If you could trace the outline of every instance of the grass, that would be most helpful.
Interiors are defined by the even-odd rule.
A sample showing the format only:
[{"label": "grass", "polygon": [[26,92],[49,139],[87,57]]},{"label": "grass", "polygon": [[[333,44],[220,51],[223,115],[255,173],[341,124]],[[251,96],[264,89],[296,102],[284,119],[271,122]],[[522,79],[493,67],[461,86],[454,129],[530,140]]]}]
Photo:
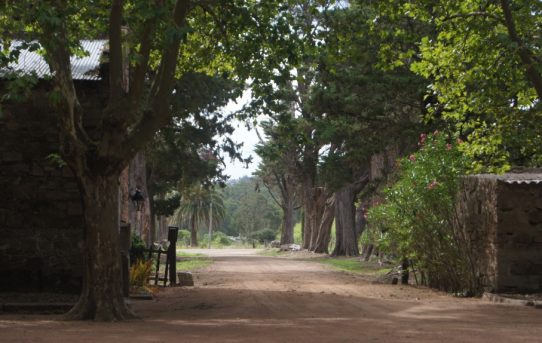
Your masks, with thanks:
[{"label": "grass", "polygon": [[390,268],[384,268],[380,267],[377,263],[371,262],[360,261],[360,258],[320,258],[316,261],[321,263],[326,264],[336,269],[348,272],[350,273],[367,275],[378,276],[385,274],[391,270]]},{"label": "grass", "polygon": [[203,254],[183,252],[177,251],[177,257],[182,259],[176,263],[176,267],[177,271],[193,271],[205,268],[212,264],[213,261],[207,256]]}]

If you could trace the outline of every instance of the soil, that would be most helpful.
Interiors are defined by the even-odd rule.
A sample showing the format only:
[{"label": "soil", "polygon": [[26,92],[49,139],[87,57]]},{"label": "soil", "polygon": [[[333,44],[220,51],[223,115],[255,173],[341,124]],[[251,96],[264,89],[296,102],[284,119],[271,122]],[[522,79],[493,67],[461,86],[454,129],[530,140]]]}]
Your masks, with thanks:
[{"label": "soil", "polygon": [[0,342],[296,342],[538,342],[542,342],[542,317],[539,309],[490,303],[479,299],[459,298],[427,289],[408,286],[375,284],[363,277],[337,271],[326,265],[304,259],[258,256],[255,250],[224,250],[194,251],[210,254],[215,261],[210,267],[194,273],[196,286],[190,288],[170,287],[162,289],[152,301],[132,301],[132,307],[141,319],[115,323],[75,322],[60,321],[58,316],[0,314]]}]

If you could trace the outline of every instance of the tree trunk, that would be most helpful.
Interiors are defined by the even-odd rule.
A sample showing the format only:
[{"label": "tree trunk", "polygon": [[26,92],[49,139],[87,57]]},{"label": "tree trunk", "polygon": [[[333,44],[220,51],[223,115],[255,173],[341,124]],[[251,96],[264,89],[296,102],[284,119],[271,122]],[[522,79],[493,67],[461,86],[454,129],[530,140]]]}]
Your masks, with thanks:
[{"label": "tree trunk", "polygon": [[321,226],[326,204],[326,194],[324,188],[320,187],[315,189],[313,194],[314,198],[313,202],[314,200],[313,212],[311,216],[311,224],[312,228],[310,240],[309,250],[314,251],[319,232]]},{"label": "tree trunk", "polygon": [[354,188],[351,184],[344,187],[335,193],[335,213],[336,235],[336,244],[332,256],[359,256],[358,241],[355,230],[355,212],[354,199],[355,197]]},{"label": "tree trunk", "polygon": [[84,271],[83,290],[77,303],[66,315],[67,319],[79,320],[92,319],[99,321],[113,321],[133,317],[133,315],[126,306],[122,292],[122,281],[120,261],[119,236],[119,215],[118,202],[119,192],[118,175],[105,177],[99,176],[87,177],[79,177],[84,206],[85,238]]},{"label": "tree trunk", "polygon": [[196,220],[195,218],[191,218],[191,247],[196,247],[198,246],[197,231]]},{"label": "tree trunk", "polygon": [[334,218],[335,204],[334,197],[327,200],[321,222],[318,230],[318,234],[312,250],[316,253],[329,253],[329,245],[331,237],[331,230]]},{"label": "tree trunk", "polygon": [[294,243],[294,212],[295,204],[293,199],[287,199],[282,208],[283,212],[282,225],[282,230],[281,235],[280,244],[290,244]]},{"label": "tree trunk", "polygon": [[305,184],[303,192],[303,240],[302,249],[309,249],[310,245],[310,241],[312,233],[312,223],[311,218],[313,211],[314,204],[313,199],[313,188],[308,188]]}]

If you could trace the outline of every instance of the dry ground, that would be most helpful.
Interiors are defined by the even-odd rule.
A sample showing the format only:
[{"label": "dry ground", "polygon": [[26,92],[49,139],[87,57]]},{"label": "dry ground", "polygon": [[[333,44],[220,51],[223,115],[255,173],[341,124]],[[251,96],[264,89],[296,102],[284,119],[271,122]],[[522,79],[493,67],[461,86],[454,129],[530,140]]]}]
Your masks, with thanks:
[{"label": "dry ground", "polygon": [[301,260],[254,255],[254,250],[210,250],[215,264],[196,274],[196,288],[167,288],[160,292],[155,300],[134,302],[133,307],[141,319],[117,323],[61,322],[53,316],[0,315],[0,342],[295,342],[512,342],[542,342],[542,310],[530,308],[494,304],[475,299],[460,299],[429,290],[398,286],[372,284],[361,277],[339,272],[318,263]]}]

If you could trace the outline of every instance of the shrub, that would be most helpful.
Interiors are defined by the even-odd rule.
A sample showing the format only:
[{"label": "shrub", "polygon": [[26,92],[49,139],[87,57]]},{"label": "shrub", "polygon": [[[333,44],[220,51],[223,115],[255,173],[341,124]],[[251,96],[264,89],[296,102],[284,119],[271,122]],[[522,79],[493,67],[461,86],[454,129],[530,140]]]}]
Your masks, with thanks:
[{"label": "shrub", "polygon": [[152,260],[147,261],[143,260],[136,260],[130,268],[130,287],[133,289],[137,289],[146,288],[148,280],[152,272],[152,267],[153,263]]},{"label": "shrub", "polygon": [[417,268],[423,271],[426,277],[425,283],[432,287],[450,291],[459,291],[472,290],[471,276],[467,266],[465,255],[461,249],[459,237],[453,229],[454,207],[459,177],[466,173],[469,163],[466,157],[459,151],[457,142],[453,141],[435,131],[434,135],[421,135],[419,151],[400,161],[396,181],[391,187],[384,191],[384,200],[381,204],[370,209],[368,213],[368,221],[372,229],[377,229],[378,235],[371,237],[381,250],[395,256],[416,261]]},{"label": "shrub", "polygon": [[141,260],[146,260],[147,255],[146,257],[145,250],[146,252],[146,246],[142,239],[138,236],[134,234],[132,234],[131,238],[130,257],[131,265],[133,265],[136,261]]}]

